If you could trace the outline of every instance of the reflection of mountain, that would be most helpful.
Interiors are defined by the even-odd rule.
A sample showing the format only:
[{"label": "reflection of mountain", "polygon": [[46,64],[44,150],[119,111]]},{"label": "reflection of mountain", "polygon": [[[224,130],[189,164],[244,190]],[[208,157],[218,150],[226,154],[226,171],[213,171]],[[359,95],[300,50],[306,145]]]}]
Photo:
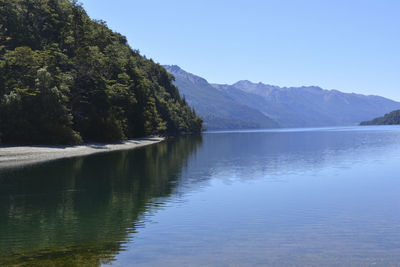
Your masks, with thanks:
[{"label": "reflection of mountain", "polygon": [[189,156],[195,151],[202,141],[201,137],[181,137],[174,140],[136,150],[102,154],[82,158],[68,159],[16,170],[0,172],[0,265],[26,264],[68,266],[85,265],[95,266],[112,261],[114,255],[118,253],[130,234],[135,232],[141,214],[160,203],[153,204],[152,199],[168,196],[173,192],[182,169]]},{"label": "reflection of mountain", "polygon": [[386,154],[399,149],[398,140],[398,133],[389,129],[383,135],[384,127],[381,131],[373,130],[369,131],[364,128],[355,126],[354,128],[341,128],[323,129],[285,130],[250,132],[210,133],[204,135],[202,148],[196,153],[196,166],[191,166],[191,173],[195,167],[199,170],[204,170],[202,177],[248,180],[265,179],[280,179],[286,175],[296,173],[311,172],[315,173],[323,169],[327,166],[340,166],[345,165],[349,166],[370,160],[371,155]]},{"label": "reflection of mountain", "polygon": [[[162,263],[168,251],[178,251],[176,255],[182,256],[179,245],[194,244],[199,236],[192,233],[199,224],[199,217],[211,224],[202,229],[199,234],[215,235],[215,242],[220,237],[216,231],[235,228],[236,220],[219,225],[214,213],[227,215],[231,212],[223,203],[235,198],[232,194],[238,193],[237,200],[248,198],[246,185],[238,191],[227,191],[218,188],[218,181],[261,181],[268,188],[268,181],[282,181],[297,180],[306,186],[311,185],[304,178],[315,175],[324,180],[326,173],[330,177],[336,170],[360,164],[367,166],[377,159],[395,158],[400,150],[398,131],[385,126],[371,130],[363,127],[322,129],[283,130],[249,133],[243,132],[206,134],[201,137],[188,136],[136,150],[95,155],[81,158],[62,160],[27,168],[0,172],[0,266],[18,264],[54,266],[98,265],[112,262],[115,256],[129,244],[129,258],[148,257]],[[141,227],[150,225],[145,217],[160,207],[170,206],[170,202],[180,201],[182,195],[191,202],[191,191],[197,193],[205,185],[211,187],[213,197],[208,203],[216,207],[208,214],[209,206],[200,206],[199,201],[183,209],[184,214],[174,211],[167,210],[167,222],[152,217],[159,225],[160,232],[168,231],[168,235],[159,238],[152,230],[142,231]],[[169,216],[180,215],[187,220],[183,228],[174,228],[179,234],[171,234]],[[165,249],[166,244],[178,244],[178,249]],[[272,226],[285,224],[285,216],[281,221],[277,220]],[[209,243],[208,250],[220,242]],[[288,195],[282,194],[278,199],[285,200]],[[146,233],[155,238],[146,239]],[[203,252],[207,245],[199,247]],[[271,207],[280,203],[272,202]]]}]

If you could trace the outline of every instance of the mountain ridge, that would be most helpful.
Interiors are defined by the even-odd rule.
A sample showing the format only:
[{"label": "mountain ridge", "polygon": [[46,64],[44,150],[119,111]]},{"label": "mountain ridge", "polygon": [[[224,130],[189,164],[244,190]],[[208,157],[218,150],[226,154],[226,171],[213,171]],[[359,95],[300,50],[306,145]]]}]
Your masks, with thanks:
[{"label": "mountain ridge", "polygon": [[257,108],[277,121],[282,125],[288,127],[321,126],[355,125],[364,120],[375,117],[387,112],[400,108],[400,103],[380,96],[370,96],[353,93],[344,93],[338,90],[327,90],[317,86],[287,87],[272,86],[261,83],[252,83],[248,81],[244,83],[236,83],[232,86],[246,92],[258,95],[264,98],[265,102],[265,106],[258,106]]},{"label": "mountain ridge", "polygon": [[[175,65],[167,67],[167,71],[178,76],[177,80],[175,84],[188,100],[189,104],[193,104],[196,109],[205,109],[209,106],[208,102],[201,101],[199,95],[208,93],[213,94],[217,93],[229,98],[238,105],[243,105],[253,109],[257,110],[267,117],[278,123],[282,127],[303,127],[326,126],[336,126],[357,125],[360,121],[364,121],[381,115],[400,108],[400,103],[390,99],[381,96],[371,95],[366,95],[355,93],[345,93],[335,89],[328,90],[318,86],[283,87],[261,83],[254,83],[248,80],[241,80],[232,84],[224,84],[208,83],[206,79],[192,74],[200,81],[207,85],[207,90],[199,84],[195,88],[190,88],[189,84],[185,82],[188,72]],[[204,116],[203,111],[198,114]],[[213,92],[210,86],[215,90]]]},{"label": "mountain ridge", "polygon": [[258,110],[238,102],[234,100],[234,98],[225,92],[220,90],[217,90],[203,78],[185,71],[176,65],[165,65],[162,67],[166,68],[169,73],[174,75],[175,79],[174,83],[179,89],[181,95],[185,97],[185,99],[196,111],[204,120],[206,128],[212,130],[224,129],[271,128],[276,128],[280,125]]},{"label": "mountain ridge", "polygon": [[[353,95],[359,96],[370,97],[377,97],[391,100],[396,102],[400,102],[395,100],[385,97],[379,95],[371,94],[368,95],[354,92],[345,92],[335,89],[326,89],[316,85],[312,85],[292,86],[281,86],[268,84],[261,82],[252,82],[248,80],[239,80],[239,81],[232,84],[231,86],[238,87],[243,87],[243,85],[253,84],[254,85],[261,85],[276,89],[286,90],[291,89],[316,89],[316,91],[333,92],[331,93],[337,92],[337,93]],[[214,83],[212,84],[219,85],[215,83]],[[230,84],[225,84],[228,85]]]}]

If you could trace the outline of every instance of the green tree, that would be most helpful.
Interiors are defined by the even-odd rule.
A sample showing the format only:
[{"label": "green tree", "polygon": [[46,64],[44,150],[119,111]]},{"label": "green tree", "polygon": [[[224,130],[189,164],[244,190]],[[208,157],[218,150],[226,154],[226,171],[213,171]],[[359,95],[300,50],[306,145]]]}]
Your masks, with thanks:
[{"label": "green tree", "polygon": [[138,51],[129,48],[125,37],[109,29],[104,21],[91,20],[81,5],[77,1],[61,0],[0,0],[0,134],[2,142],[11,143],[78,143],[84,141],[113,141],[153,134],[175,135],[181,133],[197,133],[201,131],[202,121],[180,96],[177,88],[172,84],[173,78],[163,67],[140,55]]}]

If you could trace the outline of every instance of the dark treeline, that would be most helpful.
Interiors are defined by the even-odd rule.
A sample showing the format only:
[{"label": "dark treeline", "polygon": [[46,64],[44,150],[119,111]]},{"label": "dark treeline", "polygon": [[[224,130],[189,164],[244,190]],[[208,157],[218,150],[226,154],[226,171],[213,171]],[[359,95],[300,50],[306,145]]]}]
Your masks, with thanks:
[{"label": "dark treeline", "polygon": [[104,21],[91,20],[81,5],[75,1],[63,0],[0,0],[0,140],[4,143],[27,143],[75,144],[84,141],[113,141],[154,134],[173,135],[184,132],[188,133],[199,132],[202,127],[202,121],[180,96],[177,88],[172,84],[173,76],[167,73],[163,67],[140,55],[138,51],[130,48],[125,37],[110,30]]},{"label": "dark treeline", "polygon": [[400,123],[400,110],[395,110],[397,111],[394,111],[384,115],[383,117],[379,117],[374,119],[370,121],[365,121],[360,123],[360,125],[364,126],[369,125],[399,125]]}]

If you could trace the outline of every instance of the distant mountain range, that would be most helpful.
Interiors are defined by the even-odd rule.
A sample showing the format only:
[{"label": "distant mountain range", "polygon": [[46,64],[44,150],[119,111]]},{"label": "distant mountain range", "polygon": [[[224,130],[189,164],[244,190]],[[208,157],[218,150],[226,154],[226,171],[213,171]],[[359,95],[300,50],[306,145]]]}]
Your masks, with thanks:
[{"label": "distant mountain range", "polygon": [[197,114],[203,117],[205,126],[209,129],[234,129],[257,128],[269,128],[278,127],[279,125],[260,111],[236,100],[227,92],[223,90],[219,90],[202,78],[198,76],[186,72],[177,66],[164,66],[167,70],[167,71],[175,76],[175,81],[174,83],[178,88],[181,94],[185,97],[188,104],[196,110]]},{"label": "distant mountain range", "polygon": [[207,129],[232,129],[255,128],[290,127],[338,126],[343,125],[355,125],[363,121],[371,119],[400,108],[400,103],[380,96],[369,96],[351,93],[345,93],[335,90],[325,90],[317,86],[289,87],[282,87],[247,81],[240,81],[232,85],[222,84],[210,84],[205,79],[185,71],[175,65],[172,66],[164,66],[168,72],[175,76],[175,84],[188,102],[204,120]]}]

